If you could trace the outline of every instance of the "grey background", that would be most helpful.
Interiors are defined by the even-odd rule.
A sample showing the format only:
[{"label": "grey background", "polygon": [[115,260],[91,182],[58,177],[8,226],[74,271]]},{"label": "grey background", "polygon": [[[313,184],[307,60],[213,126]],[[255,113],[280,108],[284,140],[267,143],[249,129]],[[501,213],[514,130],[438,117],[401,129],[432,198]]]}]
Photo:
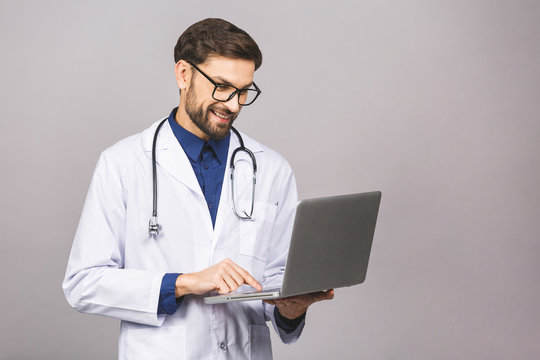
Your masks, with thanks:
[{"label": "grey background", "polygon": [[118,321],[78,313],[69,307],[61,290],[61,281],[89,182],[100,151],[123,137],[139,131],[167,113],[179,102],[173,72],[172,50],[178,36],[189,24],[206,17],[224,17],[248,31],[263,49],[264,62],[255,79],[264,92],[257,104],[244,110],[237,123],[239,128],[285,155],[295,169],[301,198],[374,190],[383,191],[383,200],[366,284],[337,291],[335,301],[313,305],[309,312],[305,332],[297,345],[284,346],[273,338],[275,358],[394,359],[535,359],[540,356],[540,190],[540,96],[540,6],[538,1],[275,1],[262,3],[242,1],[156,1],[4,1],[0,3],[1,38],[0,77],[1,220],[2,224],[0,359],[111,359],[116,357]]}]

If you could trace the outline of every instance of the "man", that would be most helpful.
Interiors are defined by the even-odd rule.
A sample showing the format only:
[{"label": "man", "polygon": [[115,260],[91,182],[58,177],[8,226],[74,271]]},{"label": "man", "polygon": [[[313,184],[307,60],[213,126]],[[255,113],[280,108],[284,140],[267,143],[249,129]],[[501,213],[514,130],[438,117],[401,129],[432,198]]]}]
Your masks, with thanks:
[{"label": "man", "polygon": [[[251,104],[261,92],[253,80],[254,71],[262,64],[262,55],[256,43],[246,32],[221,19],[206,19],[191,26],[181,35],[175,48],[175,71],[181,101],[159,129],[160,120],[141,133],[124,139],[103,152],[97,164],[74,241],[63,285],[67,300],[78,311],[122,319],[118,352],[121,359],[164,359],[271,358],[270,336],[266,321],[272,322],[282,341],[289,344],[299,337],[304,326],[306,309],[312,302],[333,298],[333,291],[323,292],[266,302],[254,301],[214,305],[205,305],[201,295],[211,292],[225,293],[237,290],[241,285],[257,288],[281,284],[292,228],[297,197],[295,181],[290,166],[280,155],[243,134],[235,135],[229,130],[242,107]],[[157,218],[152,217],[150,234],[148,222],[152,214],[153,196],[152,147],[156,136]],[[234,161],[235,169],[232,179],[229,161],[242,141],[254,158],[245,150],[237,151]],[[256,161],[256,185],[252,182]]]}]

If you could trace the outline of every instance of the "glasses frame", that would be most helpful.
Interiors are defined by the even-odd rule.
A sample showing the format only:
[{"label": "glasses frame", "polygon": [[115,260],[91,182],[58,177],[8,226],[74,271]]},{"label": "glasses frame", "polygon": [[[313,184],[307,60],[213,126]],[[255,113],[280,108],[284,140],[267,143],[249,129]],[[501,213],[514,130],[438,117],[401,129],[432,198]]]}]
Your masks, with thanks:
[{"label": "glasses frame", "polygon": [[[186,61],[194,68],[208,80],[214,85],[214,89],[212,93],[212,98],[217,101],[222,102],[228,102],[238,94],[238,104],[242,106],[247,106],[252,105],[262,92],[258,86],[254,82],[252,83],[255,89],[240,89],[234,86],[229,84],[219,83],[216,82],[212,79],[194,64],[190,61]],[[236,89],[229,96],[226,100],[217,99],[215,96],[215,92],[216,92],[219,86],[223,86],[230,87]],[[254,98],[251,102],[244,104],[240,103],[240,98],[239,91],[256,91],[256,94]]]}]

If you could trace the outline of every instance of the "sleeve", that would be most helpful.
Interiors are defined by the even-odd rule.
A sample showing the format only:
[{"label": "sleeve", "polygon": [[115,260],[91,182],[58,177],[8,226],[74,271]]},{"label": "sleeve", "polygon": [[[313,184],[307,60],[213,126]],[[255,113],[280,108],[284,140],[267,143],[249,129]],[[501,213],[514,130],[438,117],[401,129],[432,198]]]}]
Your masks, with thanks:
[{"label": "sleeve", "polygon": [[305,320],[306,315],[305,311],[302,315],[294,319],[289,319],[282,316],[279,312],[277,308],[278,307],[274,307],[274,316],[276,321],[276,325],[282,330],[283,330],[288,334],[292,332],[298,328]]},{"label": "sleeve", "polygon": [[176,280],[181,273],[168,273],[163,276],[160,292],[157,312],[160,314],[166,314],[173,315],[179,307],[185,297],[176,298],[176,292],[175,294],[176,286]]},{"label": "sleeve", "polygon": [[[276,217],[272,233],[272,245],[268,250],[268,262],[265,269],[263,284],[263,288],[273,288],[280,287],[283,281],[283,277],[292,231],[298,197],[295,179],[292,170],[289,165],[285,162],[285,173],[284,180],[281,187]],[[290,344],[296,342],[300,336],[306,323],[303,321],[293,330],[288,332],[279,326],[276,320],[275,306],[263,303],[265,310],[265,319],[271,321],[276,332],[280,337],[283,343]]]},{"label": "sleeve", "polygon": [[63,284],[64,293],[69,304],[78,311],[91,314],[96,314],[148,325],[159,326],[163,323],[166,315],[157,312],[161,283],[165,273],[133,269],[124,269],[124,230],[126,219],[126,193],[122,183],[119,169],[103,152],[100,158],[93,176],[73,243]]}]

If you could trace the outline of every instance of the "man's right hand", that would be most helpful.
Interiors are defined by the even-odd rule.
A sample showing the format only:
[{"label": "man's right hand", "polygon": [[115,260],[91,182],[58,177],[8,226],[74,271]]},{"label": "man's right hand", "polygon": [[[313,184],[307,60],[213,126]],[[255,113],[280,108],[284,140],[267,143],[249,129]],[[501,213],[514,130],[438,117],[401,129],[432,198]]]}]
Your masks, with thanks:
[{"label": "man's right hand", "polygon": [[239,287],[245,283],[253,287],[258,291],[262,290],[262,286],[258,283],[256,279],[245,270],[229,259],[227,258],[210,267],[199,272],[180,275],[176,280],[175,297],[180,297],[189,294],[201,295],[209,291],[216,290],[219,294],[223,294],[235,291]]}]

